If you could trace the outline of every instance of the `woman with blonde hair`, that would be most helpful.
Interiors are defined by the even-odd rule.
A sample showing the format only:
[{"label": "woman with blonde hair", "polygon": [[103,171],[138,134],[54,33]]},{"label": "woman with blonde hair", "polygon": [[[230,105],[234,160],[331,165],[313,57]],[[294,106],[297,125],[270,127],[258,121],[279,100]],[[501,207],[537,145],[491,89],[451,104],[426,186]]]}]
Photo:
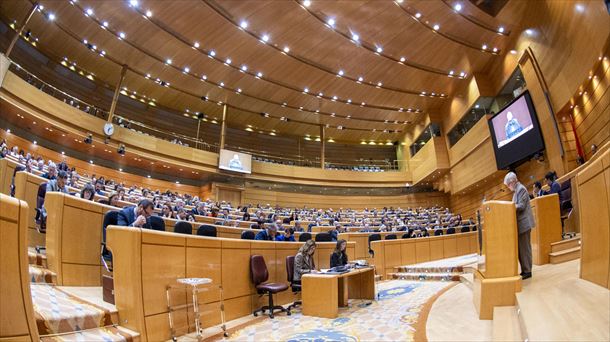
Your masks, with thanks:
[{"label": "woman with blonde hair", "polygon": [[316,244],[314,240],[310,239],[305,242],[300,248],[296,256],[295,255],[293,282],[300,284],[302,275],[315,271],[315,265],[313,257],[316,248]]}]

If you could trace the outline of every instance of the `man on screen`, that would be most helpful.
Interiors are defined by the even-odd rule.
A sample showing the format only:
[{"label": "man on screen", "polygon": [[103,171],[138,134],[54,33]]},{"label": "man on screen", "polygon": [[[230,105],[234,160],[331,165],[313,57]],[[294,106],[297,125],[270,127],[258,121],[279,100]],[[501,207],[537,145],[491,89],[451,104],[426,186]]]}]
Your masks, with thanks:
[{"label": "man on screen", "polygon": [[519,123],[515,117],[514,119],[512,112],[509,111],[507,114],[507,122],[505,126],[505,129],[506,139],[510,139],[515,136],[523,130],[522,126]]},{"label": "man on screen", "polygon": [[239,156],[236,154],[235,153],[233,157],[229,162],[229,167],[230,169],[243,170],[243,169],[240,159],[239,161]]}]

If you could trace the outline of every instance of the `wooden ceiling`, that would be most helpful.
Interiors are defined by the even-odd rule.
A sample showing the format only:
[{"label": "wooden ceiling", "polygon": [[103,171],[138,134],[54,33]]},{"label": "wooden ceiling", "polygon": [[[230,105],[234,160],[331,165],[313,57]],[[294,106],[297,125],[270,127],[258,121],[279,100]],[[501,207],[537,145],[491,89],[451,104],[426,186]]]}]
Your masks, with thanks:
[{"label": "wooden ceiling", "polygon": [[[139,0],[136,7],[129,1],[107,0],[43,1],[44,9],[34,15],[27,27],[39,40],[36,48],[50,56],[63,56],[94,75],[101,82],[117,84],[123,63],[129,67],[124,86],[180,113],[185,111],[206,113],[211,117],[222,117],[221,101],[229,106],[228,123],[234,127],[252,125],[262,130],[294,135],[319,135],[319,124],[328,125],[327,136],[346,141],[371,140],[395,140],[408,125],[421,119],[424,114],[436,112],[466,81],[459,75],[484,72],[496,56],[510,51],[511,33],[519,24],[516,20],[525,8],[521,1],[510,1],[495,19],[466,1],[458,1],[462,8],[457,12],[452,1],[396,1],[382,0],[360,1],[281,1],[193,0],[187,1]],[[21,22],[32,5],[31,1],[0,1],[1,17]],[[154,81],[158,79],[170,84],[166,87]],[[503,27],[503,34],[493,30]],[[55,20],[47,19],[52,12]]]}]

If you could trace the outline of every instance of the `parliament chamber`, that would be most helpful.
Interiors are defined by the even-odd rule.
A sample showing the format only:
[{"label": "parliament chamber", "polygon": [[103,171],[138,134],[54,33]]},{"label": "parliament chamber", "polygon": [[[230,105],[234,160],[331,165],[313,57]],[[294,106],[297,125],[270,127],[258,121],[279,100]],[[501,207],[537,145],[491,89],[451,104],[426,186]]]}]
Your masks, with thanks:
[{"label": "parliament chamber", "polygon": [[173,1],[129,0],[0,0],[0,341],[610,341],[610,0],[195,0]]}]

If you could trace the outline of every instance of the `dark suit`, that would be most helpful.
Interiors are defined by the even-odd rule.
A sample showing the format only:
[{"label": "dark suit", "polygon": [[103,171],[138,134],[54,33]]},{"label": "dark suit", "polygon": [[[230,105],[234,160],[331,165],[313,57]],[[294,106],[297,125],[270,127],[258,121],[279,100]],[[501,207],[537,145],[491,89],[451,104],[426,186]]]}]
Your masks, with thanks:
[{"label": "dark suit", "polygon": [[[132,226],[136,219],[137,218],[134,211],[135,206],[131,206],[123,208],[119,211],[117,219],[117,225],[122,226]],[[147,221],[142,227],[143,228],[151,228],[148,218]]]},{"label": "dark suit", "polygon": [[331,254],[330,261],[330,267],[342,266],[347,264],[348,262],[348,258],[346,253],[340,253],[334,252]]},{"label": "dark suit", "polygon": [[534,220],[530,202],[529,194],[527,190],[521,183],[517,182],[515,186],[515,189],[513,197],[513,201],[516,207],[516,212],[518,235],[518,249],[519,261],[521,265],[521,269],[523,273],[531,273],[532,265],[532,253],[530,239],[530,234],[531,230],[534,226]]}]

